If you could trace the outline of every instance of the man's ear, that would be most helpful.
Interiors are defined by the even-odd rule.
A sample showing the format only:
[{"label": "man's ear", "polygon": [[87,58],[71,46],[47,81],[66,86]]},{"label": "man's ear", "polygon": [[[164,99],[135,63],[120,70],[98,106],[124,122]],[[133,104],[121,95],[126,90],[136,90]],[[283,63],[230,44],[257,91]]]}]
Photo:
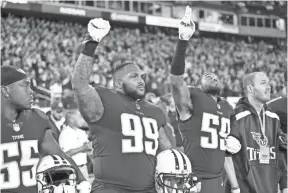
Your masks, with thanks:
[{"label": "man's ear", "polygon": [[117,89],[122,89],[123,88],[123,84],[122,80],[118,79],[114,81],[114,87]]},{"label": "man's ear", "polygon": [[247,85],[247,91],[249,92],[253,92],[254,90],[254,86],[252,85]]},{"label": "man's ear", "polygon": [[9,98],[9,91],[7,86],[1,86],[1,91],[2,95],[6,97],[7,98]]}]

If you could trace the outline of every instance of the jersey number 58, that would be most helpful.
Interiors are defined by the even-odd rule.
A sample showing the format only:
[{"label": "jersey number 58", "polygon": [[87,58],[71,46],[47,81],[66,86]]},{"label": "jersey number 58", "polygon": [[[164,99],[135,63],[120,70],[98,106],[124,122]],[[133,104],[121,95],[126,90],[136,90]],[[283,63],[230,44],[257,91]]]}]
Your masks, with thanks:
[{"label": "jersey number 58", "polygon": [[[217,149],[219,146],[220,150],[226,151],[225,144],[225,138],[229,135],[230,131],[230,121],[228,118],[222,117],[221,118],[217,115],[212,114],[208,113],[203,113],[202,124],[201,131],[209,133],[211,137],[201,136],[201,147],[211,149]],[[220,148],[219,145],[219,139],[220,141]],[[216,129],[220,127],[220,130]],[[212,126],[210,125],[214,125],[214,127]]]},{"label": "jersey number 58", "polygon": [[[130,139],[122,139],[122,153],[139,153],[144,151],[144,147],[146,153],[152,155],[156,155],[156,152],[158,148],[158,139],[159,135],[157,121],[154,119],[145,117],[141,118],[139,116],[131,114],[123,113],[122,115],[121,113],[121,118],[122,134],[127,137],[130,137]],[[147,140],[144,140],[144,136],[146,136]]]}]

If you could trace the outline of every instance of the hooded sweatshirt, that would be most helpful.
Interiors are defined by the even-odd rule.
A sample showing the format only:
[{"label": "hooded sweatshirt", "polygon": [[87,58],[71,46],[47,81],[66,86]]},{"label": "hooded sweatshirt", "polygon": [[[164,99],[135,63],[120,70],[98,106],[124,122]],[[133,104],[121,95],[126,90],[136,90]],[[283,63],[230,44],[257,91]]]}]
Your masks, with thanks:
[{"label": "hooded sweatshirt", "polygon": [[[278,138],[280,130],[280,124],[279,117],[265,106],[259,115],[251,105],[246,97],[240,99],[236,106],[234,115],[231,120],[231,135],[237,138],[240,142],[242,146],[240,151],[232,156],[237,178],[241,192],[250,193],[273,193],[277,192],[277,186],[280,176],[280,171],[277,164],[279,155]],[[264,146],[269,148],[265,148],[270,159],[268,161],[261,158],[260,151]],[[265,138],[262,130],[265,130]]]}]

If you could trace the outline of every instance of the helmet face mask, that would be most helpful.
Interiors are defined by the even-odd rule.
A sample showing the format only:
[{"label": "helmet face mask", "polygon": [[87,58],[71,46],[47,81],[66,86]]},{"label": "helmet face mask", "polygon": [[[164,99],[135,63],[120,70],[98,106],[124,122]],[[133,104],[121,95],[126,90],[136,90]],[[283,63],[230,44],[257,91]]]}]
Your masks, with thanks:
[{"label": "helmet face mask", "polygon": [[155,186],[158,193],[189,193],[195,190],[197,181],[197,177],[193,175],[192,170],[191,163],[188,157],[183,153],[177,150],[173,149],[169,149],[162,152],[157,155],[157,160],[155,176]]},{"label": "helmet face mask", "polygon": [[191,187],[195,186],[193,182],[193,178],[192,174],[177,174],[165,173],[161,173],[157,175],[156,181],[157,185],[156,185],[158,189],[162,189],[161,192],[166,193],[190,193],[191,189]]},{"label": "helmet face mask", "polygon": [[76,178],[76,174],[75,170],[70,164],[68,161],[61,158],[62,162],[61,163],[58,158],[57,160],[54,159],[60,157],[53,156],[47,156],[45,157],[44,157],[37,170],[36,176],[37,184],[37,189],[38,187],[37,193],[76,193],[76,184],[77,186]]}]

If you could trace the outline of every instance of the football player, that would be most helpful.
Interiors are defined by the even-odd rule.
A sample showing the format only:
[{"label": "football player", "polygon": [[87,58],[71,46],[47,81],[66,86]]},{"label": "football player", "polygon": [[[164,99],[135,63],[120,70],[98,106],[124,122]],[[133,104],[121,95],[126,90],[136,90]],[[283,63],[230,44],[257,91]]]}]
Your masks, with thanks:
[{"label": "football player", "polygon": [[[284,97],[279,97],[270,101],[267,103],[269,108],[279,116],[280,120],[282,133],[280,137],[280,147],[281,149],[279,157],[279,166],[282,172],[282,174],[279,183],[281,191],[286,193],[288,192],[287,185],[287,95]],[[284,74],[285,86],[287,86],[287,71],[286,70]],[[287,92],[287,87],[286,88],[286,94]]]},{"label": "football player", "polygon": [[239,192],[238,184],[236,178],[233,163],[231,157],[225,158],[227,149],[234,154],[239,151],[241,147],[238,140],[232,137],[226,139],[230,132],[230,116],[234,112],[227,101],[219,97],[221,90],[221,84],[218,77],[212,73],[205,73],[198,81],[196,87],[188,87],[183,78],[185,67],[185,55],[189,40],[195,31],[195,24],[191,21],[192,13],[191,8],[187,6],[185,14],[179,26],[179,39],[170,72],[170,84],[178,115],[179,124],[179,128],[183,136],[183,141],[184,151],[191,161],[193,170],[202,182],[201,193],[220,193],[224,192],[222,180],[222,172],[225,159],[225,168],[232,185],[233,192]]},{"label": "football player", "polygon": [[182,193],[198,193],[201,189],[201,182],[199,182],[197,177],[192,173],[192,169],[190,161],[188,157],[182,152],[175,149],[169,149],[164,151],[163,151],[157,155],[157,160],[155,174],[155,184],[157,193],[175,193],[173,192]]},{"label": "football player", "polygon": [[[58,155],[68,160],[71,164],[77,168],[73,160],[65,155],[52,135],[50,122],[44,112],[34,108],[32,108],[33,100],[32,91],[30,87],[30,80],[26,75],[24,71],[15,67],[9,66],[1,66],[1,133],[0,156],[0,165],[1,169],[0,178],[0,188],[2,192],[25,193],[31,193],[36,192],[36,181],[35,177],[37,164],[40,157],[49,154],[53,154]],[[78,178],[78,182],[80,182],[81,192],[88,193],[90,189],[90,185],[84,178],[78,168],[77,170]]]},{"label": "football player", "polygon": [[99,86],[92,87],[89,83],[89,79],[92,72],[92,66],[97,64],[93,63],[93,56],[96,48],[101,40],[110,30],[110,23],[100,18],[92,19],[88,24],[88,35],[83,42],[82,51],[77,61],[72,78],[72,85],[79,109],[83,117],[88,124],[90,132],[91,138],[93,138],[94,160],[94,173],[95,179],[92,185],[92,193],[128,193],[141,192],[146,193],[155,192],[154,183],[155,158],[158,147],[162,150],[173,147],[166,135],[164,128],[166,125],[166,118],[164,113],[160,108],[153,105],[144,99],[145,93],[145,74],[137,65],[132,62],[126,62],[116,67],[113,74],[114,89],[110,89]]}]

